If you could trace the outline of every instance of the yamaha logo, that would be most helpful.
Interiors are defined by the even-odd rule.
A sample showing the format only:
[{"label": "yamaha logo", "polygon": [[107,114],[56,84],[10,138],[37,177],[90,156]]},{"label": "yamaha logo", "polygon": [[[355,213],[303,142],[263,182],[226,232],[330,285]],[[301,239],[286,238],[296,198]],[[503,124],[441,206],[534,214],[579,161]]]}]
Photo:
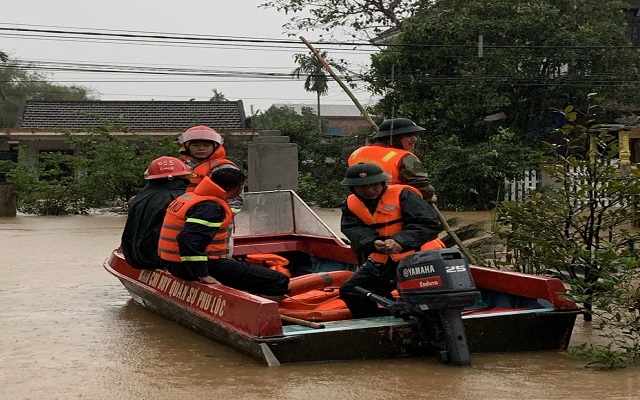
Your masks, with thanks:
[{"label": "yamaha logo", "polygon": [[422,266],[416,266],[404,268],[402,271],[403,277],[407,278],[418,275],[424,275],[431,274],[435,273],[435,269],[433,265],[426,265]]}]

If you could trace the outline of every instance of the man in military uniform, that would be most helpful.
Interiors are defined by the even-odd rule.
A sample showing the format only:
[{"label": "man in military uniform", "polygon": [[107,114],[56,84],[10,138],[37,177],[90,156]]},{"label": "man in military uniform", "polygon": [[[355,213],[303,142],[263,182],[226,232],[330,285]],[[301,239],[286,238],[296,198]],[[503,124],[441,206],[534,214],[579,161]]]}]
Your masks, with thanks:
[{"label": "man in military uniform", "polygon": [[348,158],[349,167],[363,161],[377,164],[389,175],[388,184],[402,184],[409,185],[419,190],[427,202],[436,202],[437,198],[434,194],[434,190],[430,183],[428,175],[417,156],[413,153],[417,140],[417,134],[426,130],[407,118],[397,118],[384,121],[380,124],[378,132],[374,135],[372,144],[358,148]]},{"label": "man in military uniform", "polygon": [[385,310],[378,308],[377,304],[353,289],[358,286],[382,296],[391,297],[391,291],[396,288],[396,268],[402,258],[419,250],[444,247],[438,236],[440,224],[433,210],[423,199],[419,191],[411,186],[398,184],[387,187],[386,182],[391,176],[375,163],[358,163],[347,169],[342,185],[349,186],[352,193],[342,205],[341,232],[348,238],[362,265],[340,289],[340,295],[347,305],[355,318],[378,316],[386,314]]}]

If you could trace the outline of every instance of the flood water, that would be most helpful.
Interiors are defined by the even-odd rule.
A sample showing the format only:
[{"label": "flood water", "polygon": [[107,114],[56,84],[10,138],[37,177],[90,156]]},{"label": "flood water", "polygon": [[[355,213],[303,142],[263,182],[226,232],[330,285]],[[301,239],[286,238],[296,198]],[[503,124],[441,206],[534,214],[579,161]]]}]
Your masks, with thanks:
[{"label": "flood water", "polygon": [[[472,354],[472,367],[454,367],[443,365],[431,359],[401,359],[266,367],[247,357],[162,318],[133,303],[121,283],[103,269],[102,262],[118,244],[126,216],[86,216],[46,217],[22,216],[0,219],[0,399],[341,399],[519,399],[640,399],[640,368],[601,372],[585,369],[584,363],[557,352],[506,354]],[[597,342],[597,334],[580,318],[577,322],[572,343]],[[335,229],[339,215],[338,211],[324,210],[318,213]],[[489,215],[469,213],[470,218],[483,218]]]}]

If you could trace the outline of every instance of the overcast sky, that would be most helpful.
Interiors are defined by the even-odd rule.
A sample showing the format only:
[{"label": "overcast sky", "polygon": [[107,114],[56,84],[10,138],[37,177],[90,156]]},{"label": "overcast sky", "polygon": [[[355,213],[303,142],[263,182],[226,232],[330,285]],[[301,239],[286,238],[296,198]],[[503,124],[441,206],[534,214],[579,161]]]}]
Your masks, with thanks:
[{"label": "overcast sky", "polygon": [[[0,48],[12,57],[61,70],[47,73],[52,81],[67,84],[76,84],[97,89],[102,100],[209,100],[215,88],[230,100],[243,100],[248,116],[252,105],[257,110],[266,110],[272,103],[303,103],[315,105],[316,95],[303,90],[303,81],[273,75],[290,73],[296,66],[293,59],[294,53],[308,53],[308,49],[296,36],[288,37],[282,27],[289,17],[272,9],[257,8],[263,0],[202,0],[190,1],[146,0],[17,0],[3,7],[0,16]],[[362,67],[368,65],[370,48],[355,50],[351,47],[326,47],[315,45],[320,50],[327,50],[330,57],[347,59]],[[321,99],[322,104],[353,104],[336,83],[331,82],[329,94]],[[361,84],[354,94],[365,105],[374,102]],[[182,43],[169,39],[140,39],[150,34],[157,36],[184,36]],[[255,39],[287,40],[292,43],[255,43]],[[102,35],[78,37],[68,33],[77,31],[98,33]],[[318,41],[319,33],[303,32],[303,36],[310,41]],[[194,76],[195,71],[202,74],[226,73],[227,77],[213,76]],[[57,31],[62,33],[25,32],[13,29]],[[193,38],[223,39],[197,44]],[[113,68],[130,70],[134,73],[113,73]],[[112,34],[133,34],[128,41]],[[177,68],[192,76],[173,75]],[[82,72],[68,72],[70,68],[86,70]],[[158,68],[158,74],[150,74],[150,68]],[[110,72],[95,72],[106,67]]]}]

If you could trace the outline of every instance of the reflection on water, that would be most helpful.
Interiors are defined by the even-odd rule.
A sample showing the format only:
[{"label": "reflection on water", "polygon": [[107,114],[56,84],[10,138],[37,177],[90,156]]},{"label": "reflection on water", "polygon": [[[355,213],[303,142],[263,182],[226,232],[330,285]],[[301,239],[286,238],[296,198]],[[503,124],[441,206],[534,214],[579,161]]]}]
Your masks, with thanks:
[{"label": "reflection on water", "polygon": [[[583,363],[556,352],[509,354],[472,354],[472,367],[449,367],[430,359],[402,359],[322,364],[290,365],[268,368],[243,355],[188,330],[133,303],[122,285],[102,268],[101,263],[118,244],[125,216],[32,217],[0,219],[0,233],[2,284],[0,288],[0,360],[0,385],[3,399],[203,399],[207,398],[260,399],[388,399],[392,398],[467,399],[640,399],[639,369],[635,368],[610,372],[598,372],[585,369]],[[578,319],[572,343],[598,340],[588,324]],[[331,226],[336,226],[339,212],[321,212]]]}]

